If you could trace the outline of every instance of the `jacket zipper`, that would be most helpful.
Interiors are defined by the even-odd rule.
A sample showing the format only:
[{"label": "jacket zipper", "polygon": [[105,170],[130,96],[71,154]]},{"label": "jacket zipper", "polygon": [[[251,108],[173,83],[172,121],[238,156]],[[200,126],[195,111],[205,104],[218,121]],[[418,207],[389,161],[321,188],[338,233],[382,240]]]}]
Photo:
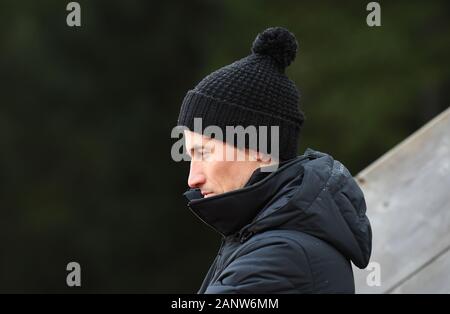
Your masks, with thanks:
[{"label": "jacket zipper", "polygon": [[218,254],[218,264],[217,262],[216,267],[217,269],[217,265],[220,264],[220,261],[222,257],[222,253],[225,245],[226,239],[225,241],[225,237],[223,237],[221,241],[221,243],[217,256]]}]

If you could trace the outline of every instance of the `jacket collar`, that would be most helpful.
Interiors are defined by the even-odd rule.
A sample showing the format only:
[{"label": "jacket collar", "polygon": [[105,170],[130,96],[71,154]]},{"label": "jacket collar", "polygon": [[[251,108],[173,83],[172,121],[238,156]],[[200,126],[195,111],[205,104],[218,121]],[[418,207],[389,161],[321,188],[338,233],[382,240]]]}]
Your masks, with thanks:
[{"label": "jacket collar", "polygon": [[297,177],[302,168],[303,163],[299,162],[310,157],[306,154],[283,163],[279,165],[277,170],[269,174],[262,172],[258,169],[254,172],[248,182],[243,188],[207,198],[203,198],[199,189],[191,189],[183,194],[189,200],[188,207],[199,219],[225,237],[232,235],[251,222],[280,189],[290,181]]}]

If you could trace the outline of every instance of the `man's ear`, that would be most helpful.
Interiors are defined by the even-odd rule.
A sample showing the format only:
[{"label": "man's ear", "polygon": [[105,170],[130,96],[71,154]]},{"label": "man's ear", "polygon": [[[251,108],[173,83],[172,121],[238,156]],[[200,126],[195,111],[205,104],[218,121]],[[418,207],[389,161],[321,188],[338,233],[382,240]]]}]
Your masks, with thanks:
[{"label": "man's ear", "polygon": [[271,155],[262,153],[260,152],[256,152],[256,159],[260,164],[262,166],[267,166],[271,164],[272,163],[272,159]]}]

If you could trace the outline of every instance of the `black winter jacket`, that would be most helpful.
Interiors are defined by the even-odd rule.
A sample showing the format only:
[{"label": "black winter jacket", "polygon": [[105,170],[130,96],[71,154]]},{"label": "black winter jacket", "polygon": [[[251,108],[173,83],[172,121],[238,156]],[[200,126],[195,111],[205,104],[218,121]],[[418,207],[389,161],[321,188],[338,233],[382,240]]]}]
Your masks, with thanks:
[{"label": "black winter jacket", "polygon": [[259,170],[255,171],[246,186],[240,189],[203,199],[198,190],[190,190],[184,194],[190,200],[189,207],[199,218],[223,236],[222,245],[198,293],[354,293],[354,279],[350,261],[358,267],[363,268],[367,266],[371,252],[371,230],[369,221],[365,214],[366,206],[363,193],[347,169],[338,161],[334,160],[331,156],[308,148],[303,155],[284,163],[274,172],[268,174]]}]

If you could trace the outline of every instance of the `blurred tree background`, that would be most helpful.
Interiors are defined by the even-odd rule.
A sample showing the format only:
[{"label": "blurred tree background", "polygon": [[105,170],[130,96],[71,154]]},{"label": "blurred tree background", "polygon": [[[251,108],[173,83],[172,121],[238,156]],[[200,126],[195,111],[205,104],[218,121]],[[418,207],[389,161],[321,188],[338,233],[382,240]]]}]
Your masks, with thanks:
[{"label": "blurred tree background", "polygon": [[[288,74],[297,84],[302,94],[300,106],[306,113],[299,154],[308,147],[331,154],[346,165],[354,175],[450,105],[450,5],[448,1],[380,1],[382,27],[367,27],[367,1],[218,1],[80,1],[82,28],[66,26],[66,1],[21,1],[3,0],[0,4],[0,179],[1,219],[0,292],[121,292],[184,293],[196,292],[218,248],[219,236],[198,220],[187,208],[182,194],[187,188],[188,162],[176,163],[171,159],[171,130],[175,126],[180,104],[186,92],[208,73],[247,55],[257,33],[271,26],[284,26],[296,34],[300,47],[296,60],[288,69]],[[80,262],[82,270],[82,288],[66,287],[66,264],[72,261]]]}]

